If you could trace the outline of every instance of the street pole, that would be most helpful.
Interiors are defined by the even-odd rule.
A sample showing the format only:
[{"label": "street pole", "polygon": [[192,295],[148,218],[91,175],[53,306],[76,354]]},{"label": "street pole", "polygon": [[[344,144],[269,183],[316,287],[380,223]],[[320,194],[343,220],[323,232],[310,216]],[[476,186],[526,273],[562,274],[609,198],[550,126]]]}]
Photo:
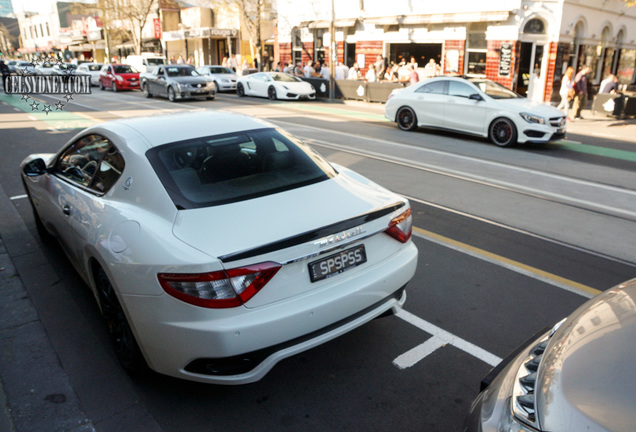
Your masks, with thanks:
[{"label": "street pole", "polygon": [[329,99],[335,99],[335,63],[337,60],[337,48],[335,30],[335,11],[334,0],[331,0],[331,7],[332,9],[330,27],[330,58],[331,56],[329,67],[330,67],[329,88]]}]

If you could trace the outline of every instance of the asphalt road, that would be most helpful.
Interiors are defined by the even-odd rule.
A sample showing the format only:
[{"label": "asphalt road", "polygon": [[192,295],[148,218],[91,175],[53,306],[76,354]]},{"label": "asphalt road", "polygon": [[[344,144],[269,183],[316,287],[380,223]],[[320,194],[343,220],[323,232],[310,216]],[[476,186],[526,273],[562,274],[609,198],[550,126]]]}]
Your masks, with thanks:
[{"label": "asphalt road", "polygon": [[[144,100],[140,93],[95,92],[91,95],[81,96],[54,117],[30,113],[24,102],[0,99],[1,150],[0,185],[28,230],[8,227],[0,235],[34,248],[40,258],[13,252],[12,257],[82,410],[96,430],[249,431],[458,431],[481,379],[496,362],[537,331],[560,320],[593,295],[636,275],[636,211],[631,207],[636,187],[633,132],[635,124],[603,126],[589,122],[573,125],[568,141],[552,145],[500,149],[483,140],[449,133],[422,131],[406,134],[382,119],[381,105],[271,102],[223,94],[213,102],[195,101],[173,104],[161,99]],[[55,152],[78,131],[67,126],[81,127],[106,119],[186,109],[227,109],[267,118],[306,140],[331,161],[346,166],[411,199],[414,217],[414,240],[420,252],[417,274],[410,284],[403,314],[376,320],[336,340],[279,363],[260,383],[229,388],[191,383],[155,375],[134,381],[121,370],[111,350],[94,300],[57,245],[35,241],[35,225],[16,170],[20,160],[32,152]],[[9,406],[35,418],[39,414],[19,405],[20,401],[2,376]]]}]

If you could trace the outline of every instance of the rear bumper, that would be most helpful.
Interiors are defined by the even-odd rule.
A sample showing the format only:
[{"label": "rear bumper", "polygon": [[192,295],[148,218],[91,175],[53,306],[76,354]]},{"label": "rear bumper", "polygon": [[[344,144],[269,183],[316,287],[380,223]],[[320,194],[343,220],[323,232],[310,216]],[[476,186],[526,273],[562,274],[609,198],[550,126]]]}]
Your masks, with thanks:
[{"label": "rear bumper", "polygon": [[[293,298],[253,309],[243,307],[228,309],[206,309],[185,304],[167,295],[153,297],[124,295],[121,300],[129,316],[135,317],[134,321],[129,319],[141,348],[151,368],[161,373],[189,380],[219,384],[243,384],[258,381],[281,360],[319,345],[344,334],[391,310],[397,311],[407,298],[402,289],[414,275],[417,263],[417,249],[410,241],[399,253],[359,277],[349,278],[345,272],[341,275],[339,283],[331,285],[328,289],[311,291]],[[239,369],[243,358],[250,358],[250,366]]]}]

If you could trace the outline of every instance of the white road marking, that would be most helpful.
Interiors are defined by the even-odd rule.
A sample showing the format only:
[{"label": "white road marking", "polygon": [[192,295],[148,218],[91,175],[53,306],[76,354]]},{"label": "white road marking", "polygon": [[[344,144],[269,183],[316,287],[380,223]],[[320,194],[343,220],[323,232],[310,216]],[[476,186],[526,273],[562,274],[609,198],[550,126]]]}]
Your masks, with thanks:
[{"label": "white road marking", "polygon": [[449,344],[479,359],[493,367],[500,363],[502,359],[487,351],[440,328],[402,309],[395,315],[418,328],[432,335],[428,340],[407,352],[397,357],[392,363],[400,369],[405,369],[414,365],[438,349]]},{"label": "white road marking", "polygon": [[21,195],[10,197],[10,200],[16,200],[23,199],[28,197],[28,195],[24,194],[25,195]]}]

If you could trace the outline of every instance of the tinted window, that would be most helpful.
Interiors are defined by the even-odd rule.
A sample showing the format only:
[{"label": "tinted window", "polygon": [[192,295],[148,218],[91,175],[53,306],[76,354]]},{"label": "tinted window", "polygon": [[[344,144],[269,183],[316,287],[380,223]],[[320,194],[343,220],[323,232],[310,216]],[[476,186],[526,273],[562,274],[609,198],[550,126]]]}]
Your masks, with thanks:
[{"label": "tinted window", "polygon": [[118,179],[124,168],[124,162],[119,152],[107,138],[94,134],[82,138],[67,149],[58,160],[55,166],[55,171],[58,175],[67,179],[76,184],[92,189],[97,193],[106,193]]},{"label": "tinted window", "polygon": [[464,83],[453,81],[449,81],[448,86],[449,84],[448,93],[451,96],[455,96],[468,98],[471,94],[475,94],[478,92],[474,88]]},{"label": "tinted window", "polygon": [[498,83],[488,80],[474,80],[473,83],[479,87],[481,91],[485,93],[489,96],[495,99],[513,99],[520,98],[521,96]]},{"label": "tinted window", "polygon": [[184,66],[186,67],[167,67],[165,68],[167,72],[168,76],[172,77],[187,76],[196,76],[200,75],[196,71],[194,67],[188,66]]},{"label": "tinted window", "polygon": [[419,93],[445,94],[446,90],[446,81],[437,81],[429,83],[423,85],[415,92]]},{"label": "tinted window", "polygon": [[215,74],[233,74],[233,72],[227,68],[223,67],[210,67],[209,70],[210,73]]},{"label": "tinted window", "polygon": [[329,179],[336,174],[332,167],[321,157],[310,148],[284,132],[276,129],[261,129],[257,130],[201,138],[169,144],[154,148],[147,152],[147,156],[160,179],[176,206],[183,209],[212,206],[250,199],[304,186]]},{"label": "tinted window", "polygon": [[101,65],[90,65],[86,67],[91,71],[99,71],[101,67]]},{"label": "tinted window", "polygon": [[157,65],[161,65],[165,64],[165,63],[164,59],[160,58],[147,58],[146,61],[147,65],[151,65],[155,66]]},{"label": "tinted window", "polygon": [[128,65],[116,65],[118,66],[113,66],[115,73],[137,73],[137,70],[132,67]]}]

